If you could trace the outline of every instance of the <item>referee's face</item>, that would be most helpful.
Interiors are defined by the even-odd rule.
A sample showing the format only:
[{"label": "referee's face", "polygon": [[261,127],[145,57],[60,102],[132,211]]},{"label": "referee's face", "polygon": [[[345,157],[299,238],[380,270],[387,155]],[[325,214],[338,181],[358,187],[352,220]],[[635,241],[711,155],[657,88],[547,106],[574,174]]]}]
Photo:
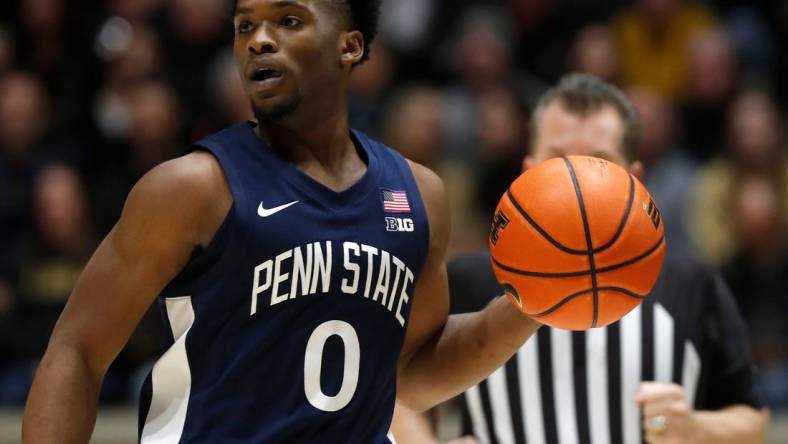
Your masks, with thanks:
[{"label": "referee's face", "polygon": [[624,124],[622,118],[613,106],[603,106],[598,110],[584,114],[578,114],[564,108],[559,101],[554,101],[545,108],[540,119],[537,124],[537,137],[531,149],[531,156],[539,162],[555,157],[571,155],[582,155],[598,157],[608,160],[623,166],[627,166],[623,146]]},{"label": "referee's face", "polygon": [[639,162],[629,164],[625,156],[624,139],[624,122],[621,116],[613,106],[606,105],[595,111],[584,114],[575,113],[564,108],[560,102],[555,101],[547,105],[537,123],[536,136],[530,149],[530,155],[524,159],[523,168],[527,169],[545,160],[555,157],[574,155],[592,156],[605,159],[630,169],[636,176],[640,176],[642,168]]}]

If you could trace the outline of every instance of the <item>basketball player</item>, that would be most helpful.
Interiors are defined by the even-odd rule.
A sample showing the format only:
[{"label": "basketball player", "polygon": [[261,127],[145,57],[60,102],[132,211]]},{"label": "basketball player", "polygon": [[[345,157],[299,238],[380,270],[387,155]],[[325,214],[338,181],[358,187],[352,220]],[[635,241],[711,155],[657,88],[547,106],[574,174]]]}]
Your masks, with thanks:
[{"label": "basketball player", "polygon": [[[604,329],[574,332],[544,327],[506,365],[464,394],[467,433],[474,435],[481,443],[641,443],[756,443],[765,441],[767,417],[754,384],[745,325],[730,293],[719,277],[688,259],[667,255],[659,278],[648,298],[620,321]],[[540,99],[533,114],[530,153],[522,165],[526,169],[555,156],[590,155],[628,166],[633,174],[642,177],[643,165],[634,160],[639,136],[637,115],[630,102],[617,88],[589,75],[569,75]],[[453,314],[484,306],[499,290],[490,263],[488,252],[458,258],[449,267]],[[401,442],[428,443],[436,440],[427,429],[399,435],[400,425],[414,424],[412,413],[398,409],[394,431]]]},{"label": "basketball player", "polygon": [[235,57],[258,122],[238,124],[197,143],[193,153],[153,168],[131,191],[120,219],[87,266],[56,327],[31,389],[24,417],[23,440],[29,443],[88,442],[95,419],[97,398],[103,375],[156,295],[172,334],[172,345],[154,367],[144,387],[140,411],[140,438],[143,443],[386,443],[395,397],[411,408],[428,408],[476,384],[507,360],[539,326],[503,297],[476,314],[448,318],[448,285],[444,260],[449,226],[444,188],[436,175],[347,126],[347,88],[351,70],[368,56],[366,50],[374,35],[379,2],[367,0],[241,0],[234,5]]}]

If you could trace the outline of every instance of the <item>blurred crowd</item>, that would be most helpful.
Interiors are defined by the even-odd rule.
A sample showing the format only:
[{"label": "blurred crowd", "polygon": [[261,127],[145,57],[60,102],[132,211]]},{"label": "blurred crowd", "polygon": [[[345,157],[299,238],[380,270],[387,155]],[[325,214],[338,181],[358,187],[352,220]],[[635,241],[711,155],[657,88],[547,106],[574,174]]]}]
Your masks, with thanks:
[{"label": "blurred crowd", "polygon": [[[785,134],[788,79],[788,8],[786,1],[682,0],[385,0],[371,60],[354,72],[350,112],[352,124],[436,170],[448,185],[453,215],[451,255],[483,248],[490,216],[501,194],[519,173],[529,140],[528,115],[537,97],[567,71],[589,72],[623,87],[641,115],[643,130],[638,156],[645,166],[645,180],[666,220],[669,251],[695,256],[724,273],[750,326],[752,350],[765,394],[772,408],[788,408],[788,172]],[[85,262],[118,217],[130,187],[152,166],[188,151],[189,143],[228,124],[253,118],[231,56],[232,28],[223,0],[5,0],[0,6],[0,404],[22,404],[38,359]],[[104,402],[133,402],[141,379],[163,349],[157,307],[152,308],[108,374],[102,394]]]}]

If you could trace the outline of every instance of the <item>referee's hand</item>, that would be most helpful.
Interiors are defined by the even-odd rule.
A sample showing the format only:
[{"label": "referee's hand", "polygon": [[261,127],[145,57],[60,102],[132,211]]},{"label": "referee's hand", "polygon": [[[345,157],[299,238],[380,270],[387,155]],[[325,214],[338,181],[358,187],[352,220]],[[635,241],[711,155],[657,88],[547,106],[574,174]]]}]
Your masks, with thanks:
[{"label": "referee's hand", "polygon": [[688,402],[683,390],[679,385],[653,382],[645,382],[640,385],[634,401],[641,406],[642,410],[646,442],[650,444],[686,444],[696,442],[699,437],[698,424],[694,416],[694,412]]},{"label": "referee's hand", "polygon": [[447,444],[478,444],[479,442],[476,438],[469,436],[466,436],[459,438],[446,443]]}]

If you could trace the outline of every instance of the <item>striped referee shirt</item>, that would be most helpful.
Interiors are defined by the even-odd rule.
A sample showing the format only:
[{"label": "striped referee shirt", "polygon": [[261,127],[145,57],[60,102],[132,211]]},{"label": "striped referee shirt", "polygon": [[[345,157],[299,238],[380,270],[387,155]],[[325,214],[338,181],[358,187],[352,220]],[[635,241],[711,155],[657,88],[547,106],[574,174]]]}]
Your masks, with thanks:
[{"label": "striped referee shirt", "polygon": [[[641,381],[673,382],[682,386],[691,405],[698,409],[715,409],[734,404],[747,404],[759,409],[763,405],[755,387],[744,323],[728,290],[719,278],[688,259],[679,259],[668,255],[659,279],[648,298],[620,321],[607,327],[578,332],[543,327],[506,364],[465,394],[465,431],[476,436],[483,443],[503,444],[542,443],[581,444],[617,443],[638,444],[642,442],[641,413],[633,398]],[[499,290],[486,253],[459,258],[449,265],[453,313],[481,310]]]}]

